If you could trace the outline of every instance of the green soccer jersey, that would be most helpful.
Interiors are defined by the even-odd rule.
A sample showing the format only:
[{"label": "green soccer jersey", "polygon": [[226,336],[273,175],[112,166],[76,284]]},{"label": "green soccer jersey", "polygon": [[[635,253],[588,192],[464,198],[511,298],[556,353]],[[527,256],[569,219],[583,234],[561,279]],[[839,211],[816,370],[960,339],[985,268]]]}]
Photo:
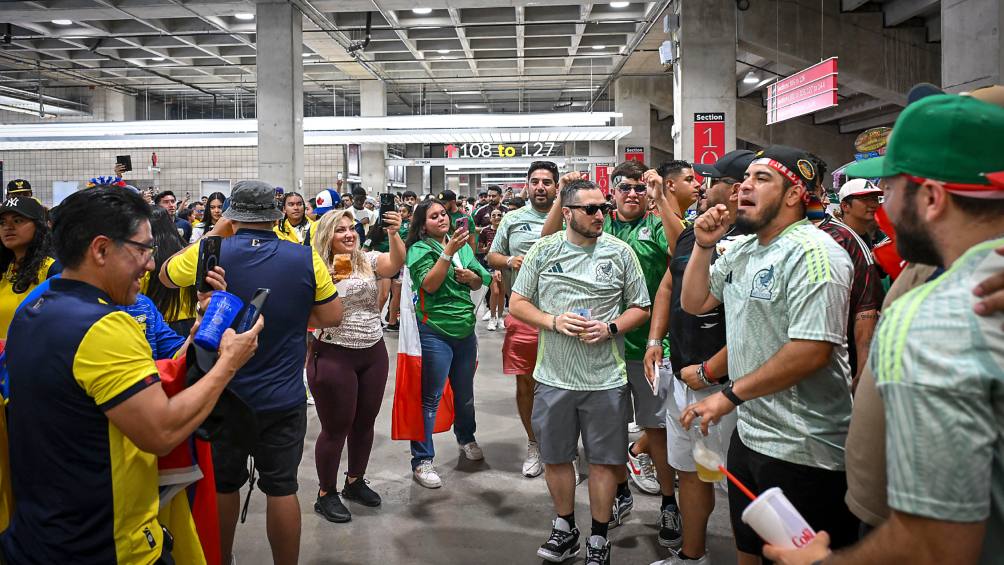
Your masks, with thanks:
[{"label": "green soccer jersey", "polygon": [[729,376],[734,380],[742,379],[768,361],[786,344],[794,339],[831,342],[835,346],[829,363],[790,388],[746,402],[738,408],[738,432],[744,444],[754,451],[792,463],[830,470],[842,470],[844,466],[844,445],[851,415],[850,374],[846,342],[849,291],[854,270],[849,256],[831,237],[804,219],[791,225],[767,245],[760,245],[755,234],[738,239],[732,248],[712,265],[710,292],[725,305]]},{"label": "green soccer jersey", "polygon": [[[541,311],[557,316],[577,308],[590,308],[592,319],[611,322],[631,306],[648,307],[650,302],[640,263],[629,246],[616,238],[603,233],[592,247],[580,247],[567,241],[565,232],[561,231],[539,240],[527,254],[515,282],[513,291],[527,298]],[[624,345],[622,336],[595,344],[587,344],[574,337],[547,330],[540,332],[536,365],[533,376],[537,382],[567,390],[605,390],[625,385],[627,377],[623,351]]]},{"label": "green soccer jersey", "polygon": [[[547,212],[540,212],[534,209],[529,203],[523,207],[507,213],[503,216],[490,249],[489,253],[497,253],[507,256],[526,256],[532,246],[540,239],[541,231],[547,217]],[[508,288],[512,286],[513,278],[511,270],[507,269],[503,271]]]},{"label": "green soccer jersey", "polygon": [[428,325],[442,334],[459,340],[470,335],[475,329],[475,307],[470,296],[471,288],[455,280],[455,265],[458,261],[465,269],[474,270],[481,278],[484,285],[490,284],[490,275],[476,259],[470,247],[465,245],[456,253],[443,282],[435,293],[429,293],[422,289],[421,285],[429,271],[434,267],[444,250],[440,244],[432,239],[426,238],[416,242],[408,250],[406,262],[411,278],[413,292],[417,293],[416,314],[419,321]]},{"label": "green soccer jersey", "polygon": [[[624,221],[617,219],[615,213],[605,218],[604,231],[627,243],[636,254],[642,267],[646,286],[650,297],[653,301],[669,262],[668,245],[661,218],[656,213],[648,213],[634,221]],[[625,335],[625,355],[628,360],[643,360],[646,352],[650,323],[646,323]]]},{"label": "green soccer jersey", "polygon": [[907,293],[886,310],[877,329],[869,359],[884,404],[886,428],[887,493],[889,506],[897,511],[926,518],[952,522],[987,522],[980,564],[999,563],[1004,551],[1004,329],[1004,313],[981,318],[972,311],[979,298],[971,294],[975,284],[1004,269],[1004,259],[993,251],[1004,244],[1004,238],[976,245],[954,262],[950,269],[938,278]]}]

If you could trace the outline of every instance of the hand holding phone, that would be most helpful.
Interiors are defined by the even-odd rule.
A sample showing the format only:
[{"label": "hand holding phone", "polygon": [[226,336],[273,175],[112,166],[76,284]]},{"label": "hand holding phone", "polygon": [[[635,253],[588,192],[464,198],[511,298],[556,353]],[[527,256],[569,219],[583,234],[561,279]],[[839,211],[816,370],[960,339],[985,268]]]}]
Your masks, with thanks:
[{"label": "hand holding phone", "polygon": [[243,333],[252,328],[260,317],[265,304],[270,294],[270,289],[266,288],[258,288],[246,309],[243,317],[236,329],[237,333]]},{"label": "hand holding phone", "polygon": [[469,218],[467,216],[456,219],[455,232],[460,232],[458,231],[464,230],[470,232],[469,222]]},{"label": "hand holding phone", "polygon": [[197,292],[205,293],[214,290],[210,284],[206,281],[207,274],[220,264],[220,253],[222,245],[222,237],[216,236],[208,236],[200,240],[200,245],[196,276],[196,286]]}]

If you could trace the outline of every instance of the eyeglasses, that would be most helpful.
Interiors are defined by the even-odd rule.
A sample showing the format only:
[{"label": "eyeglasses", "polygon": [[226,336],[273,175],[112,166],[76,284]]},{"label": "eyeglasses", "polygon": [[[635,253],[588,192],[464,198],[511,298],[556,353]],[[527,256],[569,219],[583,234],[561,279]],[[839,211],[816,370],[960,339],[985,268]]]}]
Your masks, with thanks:
[{"label": "eyeglasses", "polygon": [[148,244],[136,241],[129,239],[119,239],[118,241],[122,243],[131,245],[139,248],[144,250],[146,256],[150,256],[156,253],[158,246],[153,244]]},{"label": "eyeglasses", "polygon": [[633,190],[638,194],[644,194],[647,190],[647,186],[644,184],[638,184],[622,183],[617,186],[618,191],[625,193],[628,193]]},{"label": "eyeglasses", "polygon": [[566,205],[565,207],[572,209],[578,209],[583,210],[586,214],[591,216],[596,214],[597,211],[601,211],[604,215],[611,211],[613,207],[610,203],[604,203],[602,204],[578,205]]}]

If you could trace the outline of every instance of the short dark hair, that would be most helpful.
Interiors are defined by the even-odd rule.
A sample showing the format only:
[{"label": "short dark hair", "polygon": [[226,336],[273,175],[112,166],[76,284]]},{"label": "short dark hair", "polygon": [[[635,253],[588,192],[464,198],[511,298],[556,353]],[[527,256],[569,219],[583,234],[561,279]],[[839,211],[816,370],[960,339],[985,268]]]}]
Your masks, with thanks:
[{"label": "short dark hair", "polygon": [[561,203],[563,206],[568,204],[577,193],[584,190],[592,190],[597,189],[596,184],[588,180],[579,179],[570,183],[562,188],[561,193]]},{"label": "short dark hair", "polygon": [[476,198],[472,197],[468,197],[466,201],[470,204],[475,204],[476,202]]},{"label": "short dark hair", "polygon": [[615,178],[621,176],[634,180],[641,180],[642,177],[647,170],[645,164],[639,161],[629,160],[621,163],[616,167],[610,176],[611,178]]},{"label": "short dark hair", "polygon": [[155,195],[153,199],[154,204],[159,204],[162,199],[168,196],[174,197],[177,201],[176,195],[170,190],[165,190]]},{"label": "short dark hair", "polygon": [[491,191],[497,192],[500,196],[503,192],[500,186],[496,185],[489,185],[487,188],[487,192],[493,192]]},{"label": "short dark hair", "polygon": [[1004,200],[988,198],[977,198],[965,197],[949,192],[950,200],[965,214],[979,220],[987,220],[998,219],[1004,216]]},{"label": "short dark hair", "polygon": [[203,206],[204,208],[205,204],[201,201],[201,197],[199,200],[194,201],[190,203],[187,207],[189,210],[193,210],[197,206]]},{"label": "short dark hair", "polygon": [[479,191],[478,193],[478,197],[486,197],[488,193],[486,192],[488,191]]},{"label": "short dark hair", "polygon": [[671,160],[660,165],[657,170],[660,176],[664,178],[681,173],[683,169],[694,168],[690,162],[683,160]]},{"label": "short dark hair", "polygon": [[414,197],[417,198],[417,194],[411,190],[407,190],[402,193],[402,198]]},{"label": "short dark hair", "polygon": [[64,266],[72,269],[79,266],[94,238],[102,235],[120,242],[133,236],[143,221],[149,221],[152,216],[152,209],[138,193],[118,187],[97,187],[76,192],[64,199],[53,214],[53,244],[57,257]]},{"label": "short dark hair", "polygon": [[536,171],[541,169],[546,170],[552,174],[555,183],[559,182],[559,174],[558,169],[555,163],[548,161],[535,161],[530,164],[527,174],[527,179]]}]

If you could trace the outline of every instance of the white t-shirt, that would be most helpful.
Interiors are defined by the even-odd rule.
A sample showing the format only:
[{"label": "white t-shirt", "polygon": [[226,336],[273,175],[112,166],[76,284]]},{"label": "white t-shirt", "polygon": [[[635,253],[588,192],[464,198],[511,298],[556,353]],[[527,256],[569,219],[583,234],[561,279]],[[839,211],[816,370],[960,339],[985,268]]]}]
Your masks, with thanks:
[{"label": "white t-shirt", "polygon": [[372,227],[375,223],[377,218],[378,212],[377,210],[370,210],[365,208],[361,209],[357,209],[351,206],[349,209],[353,215],[354,219],[364,224],[367,228]]}]

